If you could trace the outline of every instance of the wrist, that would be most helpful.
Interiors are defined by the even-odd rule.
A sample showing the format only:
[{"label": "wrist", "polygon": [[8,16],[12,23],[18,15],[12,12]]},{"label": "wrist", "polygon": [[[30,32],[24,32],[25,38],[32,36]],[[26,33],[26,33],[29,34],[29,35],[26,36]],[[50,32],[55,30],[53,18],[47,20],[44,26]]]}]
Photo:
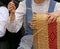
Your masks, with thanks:
[{"label": "wrist", "polygon": [[60,11],[56,11],[55,10],[54,15],[59,16],[60,16]]}]

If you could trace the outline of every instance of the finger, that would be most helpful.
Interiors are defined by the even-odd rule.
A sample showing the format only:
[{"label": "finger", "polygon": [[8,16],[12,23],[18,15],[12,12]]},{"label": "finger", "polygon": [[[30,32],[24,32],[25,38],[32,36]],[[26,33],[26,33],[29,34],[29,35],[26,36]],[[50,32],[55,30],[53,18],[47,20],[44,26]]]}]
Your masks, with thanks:
[{"label": "finger", "polygon": [[55,16],[52,22],[52,23],[57,20],[57,16],[56,18]]},{"label": "finger", "polygon": [[31,24],[35,24],[37,22],[35,21],[31,21]]},{"label": "finger", "polygon": [[15,6],[13,7],[14,6],[9,6],[8,9],[10,12],[15,12],[16,8]]},{"label": "finger", "polygon": [[16,10],[16,6],[14,6],[13,9]]},{"label": "finger", "polygon": [[35,11],[34,14],[37,14]]},{"label": "finger", "polygon": [[8,4],[8,10],[12,9],[11,8],[10,4],[9,6]]},{"label": "finger", "polygon": [[31,22],[36,22],[37,20],[36,19],[32,19]]},{"label": "finger", "polygon": [[14,7],[10,6],[7,8],[10,9]]},{"label": "finger", "polygon": [[8,9],[11,13],[12,9],[13,11],[14,9],[10,7]]},{"label": "finger", "polygon": [[36,17],[35,13],[34,15],[33,13],[33,17]]},{"label": "finger", "polygon": [[31,21],[30,25],[31,28],[35,28],[33,27],[37,24],[32,22]]},{"label": "finger", "polygon": [[33,19],[36,19],[36,16],[33,16]]},{"label": "finger", "polygon": [[51,16],[52,15],[47,15],[47,20],[46,18],[47,22]]},{"label": "finger", "polygon": [[15,5],[11,4],[13,5],[9,4],[8,7],[9,8],[16,8]]},{"label": "finger", "polygon": [[15,6],[13,5],[8,7],[11,8],[15,9]]},{"label": "finger", "polygon": [[14,2],[14,0],[11,0],[11,2]]},{"label": "finger", "polygon": [[14,5],[16,4],[12,2],[9,3],[11,6]]},{"label": "finger", "polygon": [[48,17],[48,19],[51,15],[51,13],[47,13]]},{"label": "finger", "polygon": [[15,9],[16,8],[15,3],[10,3],[10,7],[11,6]]},{"label": "finger", "polygon": [[51,16],[48,20],[48,24],[50,24],[53,20],[54,18]]}]

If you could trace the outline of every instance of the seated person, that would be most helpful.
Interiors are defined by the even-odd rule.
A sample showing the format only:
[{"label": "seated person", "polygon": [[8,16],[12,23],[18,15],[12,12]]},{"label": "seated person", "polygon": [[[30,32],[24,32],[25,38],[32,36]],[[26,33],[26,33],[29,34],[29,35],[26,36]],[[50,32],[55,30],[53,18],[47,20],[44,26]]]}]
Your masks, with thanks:
[{"label": "seated person", "polygon": [[8,19],[9,15],[9,11],[8,10],[3,2],[1,2],[1,0],[0,1],[0,49],[9,49],[9,45],[8,40],[7,40],[5,35],[6,33],[6,23]]},{"label": "seated person", "polygon": [[[15,32],[17,33],[22,26],[23,24],[24,23],[24,27],[25,27],[25,32],[24,33],[27,35],[23,36],[23,38],[21,40],[20,44],[19,44],[20,46],[17,49],[31,49],[33,44],[33,32],[32,32],[32,28],[30,27],[30,23],[32,16],[33,13],[48,13],[48,17],[50,18],[47,20],[49,24],[52,23],[56,20],[57,16],[59,16],[60,15],[60,3],[54,1],[54,0],[25,0],[20,3],[19,6],[16,11],[14,10],[15,9],[15,6],[13,2],[10,2],[8,6],[8,8],[11,11],[12,10],[13,11],[14,10],[15,12],[14,16],[12,17],[13,14],[12,13],[10,18],[11,21],[10,21],[9,28],[8,28],[10,31]],[[50,8],[52,3],[53,3],[54,6],[52,6],[52,9]],[[12,9],[11,7],[13,7]],[[25,18],[25,19],[22,18]],[[27,19],[25,20],[25,19]],[[50,3],[50,4],[49,3]],[[24,23],[25,22],[25,23]],[[11,27],[10,26],[11,26]],[[13,28],[14,28],[14,29]],[[12,29],[13,29],[13,30]]]}]

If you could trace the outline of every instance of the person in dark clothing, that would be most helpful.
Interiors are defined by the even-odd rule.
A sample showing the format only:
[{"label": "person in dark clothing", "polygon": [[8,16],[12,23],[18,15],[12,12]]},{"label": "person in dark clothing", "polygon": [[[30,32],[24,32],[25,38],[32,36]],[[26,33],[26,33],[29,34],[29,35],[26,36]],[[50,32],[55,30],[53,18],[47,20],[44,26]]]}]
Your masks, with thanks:
[{"label": "person in dark clothing", "polygon": [[6,29],[5,25],[9,16],[9,14],[8,10],[4,4],[4,3],[0,1],[0,49],[9,49],[9,44],[5,35],[6,31]]},{"label": "person in dark clothing", "polygon": [[[8,32],[10,33],[6,33],[8,34],[8,38],[10,45],[10,49],[17,49],[17,48],[19,45],[20,40],[24,34],[23,35],[24,29],[23,25],[21,28],[21,30],[20,30],[16,33],[13,32],[12,34],[11,32],[7,30],[7,32]],[[14,1],[16,8],[17,8],[20,1],[23,1],[21,0],[14,0]]]},{"label": "person in dark clothing", "polygon": [[[18,33],[13,33],[8,31],[8,29],[7,28],[5,33],[6,33],[4,36],[4,37],[2,37],[0,41],[4,41],[4,42],[0,42],[0,47],[2,47],[2,48],[0,48],[0,49],[17,49],[19,43],[20,42],[20,38],[24,35],[21,33],[24,28],[22,26],[21,30],[20,29]],[[1,4],[0,4],[2,6],[4,5],[6,8],[8,4],[11,0],[0,0]],[[17,0],[14,1],[17,9],[17,8],[20,1]],[[1,45],[3,45],[1,46]],[[6,41],[6,42],[5,41]],[[4,42],[5,42],[5,43]],[[3,43],[3,44],[2,43]]]}]

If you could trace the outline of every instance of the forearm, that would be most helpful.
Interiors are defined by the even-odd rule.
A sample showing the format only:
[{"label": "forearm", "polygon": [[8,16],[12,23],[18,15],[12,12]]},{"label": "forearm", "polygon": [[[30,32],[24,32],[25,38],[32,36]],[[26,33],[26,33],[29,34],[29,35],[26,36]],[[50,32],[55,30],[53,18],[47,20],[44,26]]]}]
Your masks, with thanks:
[{"label": "forearm", "polygon": [[60,16],[60,10],[56,10],[54,13],[55,16]]},{"label": "forearm", "polygon": [[3,37],[4,36],[6,32],[5,33],[6,29],[6,24],[9,16],[9,12],[7,8],[2,6],[1,8],[0,6],[0,37]]},{"label": "forearm", "polygon": [[[14,30],[14,32],[18,32],[22,26],[23,23],[23,16],[25,14],[25,8],[20,5],[19,6],[16,10],[15,12],[15,14],[12,14],[11,12],[10,17],[11,19],[10,19],[10,23],[8,24],[9,27],[7,27],[12,29],[9,29],[11,31],[13,29]],[[12,18],[12,16],[14,17]],[[25,4],[24,4],[25,5]],[[11,26],[11,27],[10,27]],[[14,29],[13,28],[14,28]]]},{"label": "forearm", "polygon": [[11,12],[9,18],[10,16],[10,21],[14,21],[15,19],[15,13],[13,12]]},{"label": "forearm", "polygon": [[[12,32],[13,33],[17,33],[20,29],[22,27],[23,21],[23,15],[22,17],[20,13],[19,15],[15,15],[15,19],[11,21],[9,20],[7,24],[7,27],[8,31]],[[11,16],[11,15],[10,14],[10,16]]]},{"label": "forearm", "polygon": [[5,35],[6,31],[6,22],[2,21],[0,21],[0,37],[3,37]]},{"label": "forearm", "polygon": [[8,22],[7,23],[7,30],[11,32],[15,32],[15,21],[14,23],[15,19],[15,14],[12,12],[11,11]]}]

